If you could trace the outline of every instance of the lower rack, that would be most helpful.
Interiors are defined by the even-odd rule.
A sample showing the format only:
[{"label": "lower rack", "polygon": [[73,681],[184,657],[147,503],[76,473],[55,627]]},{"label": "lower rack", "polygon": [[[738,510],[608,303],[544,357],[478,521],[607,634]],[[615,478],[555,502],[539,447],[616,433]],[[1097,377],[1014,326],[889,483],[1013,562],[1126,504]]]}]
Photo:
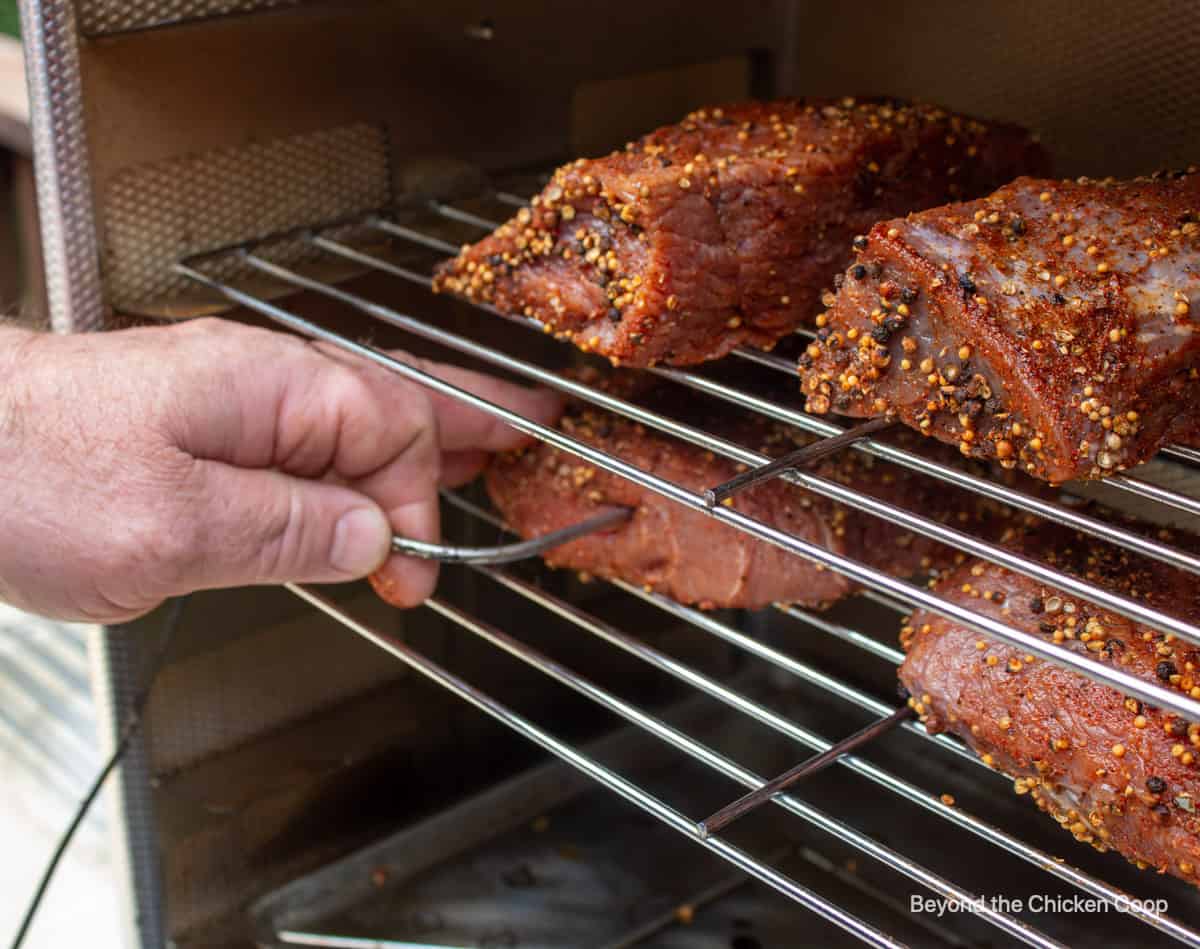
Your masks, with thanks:
[{"label": "lower rack", "polygon": [[[853,753],[852,749],[897,728],[916,735],[955,760],[971,762],[984,776],[994,773],[955,739],[930,734],[904,712],[754,638],[712,616],[617,580],[609,584],[809,685],[877,717],[865,741],[861,732],[836,742],[781,715],[752,698],[505,569],[480,565],[470,568],[527,601],[699,692],[813,753],[807,761],[839,766],[947,823],[1110,906],[1120,907],[1145,925],[1188,946],[1200,946],[1200,932],[1144,902],[981,819],[951,802]],[[326,614],[682,834],[871,946],[894,946],[900,943],[726,840],[714,824],[689,817],[423,655],[399,639],[368,626],[312,588],[291,585],[291,591]],[[595,682],[488,623],[441,599],[432,599],[425,606],[463,630],[581,694],[656,739],[753,792],[772,791],[772,783],[643,709],[637,708]],[[1058,946],[1058,941],[957,884],[790,793],[775,793],[763,798],[809,825],[946,899],[952,899],[1023,945]],[[844,640],[842,631],[813,613],[788,607],[788,615]],[[446,501],[495,527],[500,523],[494,516],[458,496],[448,495]]]}]

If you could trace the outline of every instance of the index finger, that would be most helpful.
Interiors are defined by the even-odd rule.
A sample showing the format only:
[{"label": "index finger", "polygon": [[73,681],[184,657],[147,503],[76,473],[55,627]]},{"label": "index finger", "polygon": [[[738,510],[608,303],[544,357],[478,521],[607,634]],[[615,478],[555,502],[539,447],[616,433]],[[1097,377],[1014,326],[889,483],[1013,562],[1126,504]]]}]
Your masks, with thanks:
[{"label": "index finger", "polygon": [[[439,426],[439,443],[444,451],[480,450],[490,452],[511,450],[527,442],[528,437],[497,416],[472,406],[454,397],[431,391],[430,398]],[[553,425],[563,413],[564,398],[548,389],[535,389],[512,384],[491,376],[450,365],[416,359],[413,363],[420,369],[471,393],[541,424]]]},{"label": "index finger", "polygon": [[[492,376],[448,364],[420,358],[400,350],[392,350],[387,355],[522,416],[545,425],[553,425],[562,414],[564,403],[562,396],[550,390],[513,384]],[[497,416],[468,404],[457,398],[426,388],[437,423],[440,448],[445,452],[474,451],[496,452],[512,450],[526,443],[530,439]],[[359,357],[323,343],[317,343],[316,347],[333,358],[362,368],[368,372],[389,372],[384,367],[369,363]]]}]

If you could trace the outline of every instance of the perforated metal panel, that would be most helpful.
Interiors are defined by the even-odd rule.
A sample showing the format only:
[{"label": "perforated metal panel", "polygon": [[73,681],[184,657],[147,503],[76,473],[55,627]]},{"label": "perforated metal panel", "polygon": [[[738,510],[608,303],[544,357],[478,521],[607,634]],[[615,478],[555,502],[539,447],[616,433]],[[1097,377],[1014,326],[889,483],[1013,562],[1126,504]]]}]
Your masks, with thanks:
[{"label": "perforated metal panel", "polygon": [[[237,150],[222,150],[128,170],[113,181],[105,196],[103,273],[107,299],[120,308],[138,310],[145,301],[171,298],[188,286],[172,269],[174,263],[191,255],[235,243],[383,207],[390,199],[387,142],[384,129],[373,125],[359,124],[256,145]],[[313,252],[306,245],[283,243],[272,246],[275,256],[294,263]]]},{"label": "perforated metal panel", "polygon": [[80,28],[85,35],[100,35],[178,23],[202,18],[250,12],[296,5],[303,0],[135,0],[129,3],[118,0],[78,0],[77,5]]},{"label": "perforated metal panel", "polygon": [[868,0],[855,5],[853,16],[840,15],[831,3],[807,3],[799,5],[800,50],[795,73],[796,92],[821,94],[874,93],[931,99],[976,114],[1017,121],[1039,132],[1056,159],[1056,169],[1064,175],[1127,176],[1194,163],[1200,150],[1200,18],[1190,0],[1116,0],[964,3],[947,0],[902,3]]},{"label": "perforated metal panel", "polygon": [[97,329],[103,320],[97,265],[97,248],[89,174],[89,162],[82,111],[76,24],[70,0],[21,0],[21,20],[26,37],[25,50],[40,227],[49,313],[54,328],[61,332]]},{"label": "perforated metal panel", "polygon": [[[405,674],[402,668],[365,644],[331,636],[328,629],[302,618],[289,624],[275,625],[241,638],[223,648],[200,653],[173,663],[162,671],[147,713],[149,756],[157,773],[172,773],[193,764],[207,756],[239,746],[250,739],[292,723],[296,718],[312,715],[340,699],[363,692]],[[171,722],[170,728],[156,728],[154,722]]]}]

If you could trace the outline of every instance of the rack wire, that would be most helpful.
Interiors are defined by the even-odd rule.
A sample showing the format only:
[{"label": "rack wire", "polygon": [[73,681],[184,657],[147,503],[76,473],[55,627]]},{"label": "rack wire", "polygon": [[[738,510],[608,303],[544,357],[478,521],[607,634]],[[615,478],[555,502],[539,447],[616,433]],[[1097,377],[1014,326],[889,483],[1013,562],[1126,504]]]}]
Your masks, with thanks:
[{"label": "rack wire", "polygon": [[[1189,513],[1200,513],[1200,502],[1181,494],[1160,488],[1138,477],[1121,474],[1109,476],[1106,482],[1130,493],[1174,507]],[[753,361],[788,375],[795,374],[795,368],[791,362],[768,353],[741,347],[733,353],[741,358]],[[489,230],[493,229],[500,223],[477,215],[463,213],[442,202],[432,201],[429,206],[443,216]],[[1164,456],[1200,465],[1200,449],[1179,445],[1168,445],[1163,450]],[[500,190],[492,194],[498,203],[516,208],[525,207],[526,200],[515,194]],[[799,329],[796,334],[815,338],[815,333],[807,329]]]},{"label": "rack wire", "polygon": [[[1131,531],[1090,517],[1036,495],[997,483],[874,439],[862,438],[850,446],[888,461],[1095,536],[1193,572],[1200,572],[1200,559]],[[655,366],[650,372],[711,396],[826,439],[844,435],[844,429],[825,418],[780,405],[690,371]],[[334,297],[383,321],[457,348],[448,339],[427,335],[407,321],[350,294],[331,292],[336,289],[280,268],[250,253],[244,257],[248,265],[298,286]],[[313,246],[336,256],[423,287],[429,286],[429,276],[316,233],[309,236]],[[1126,492],[1200,517],[1200,500],[1154,485],[1135,477],[1119,475],[1104,482]],[[383,233],[448,256],[458,251],[451,243],[374,215],[366,223]],[[742,348],[734,350],[733,356],[794,377],[795,365],[778,355]],[[505,314],[488,305],[472,303],[477,308],[544,333],[545,327],[537,320]],[[1171,452],[1199,454],[1196,450],[1172,446]],[[444,214],[447,206],[435,202],[434,209]],[[485,220],[471,214],[467,222]]]},{"label": "rack wire", "polygon": [[[784,718],[628,634],[508,572],[482,566],[476,570],[515,593],[660,670],[821,755],[837,750],[837,744]],[[843,753],[837,763],[887,790],[1095,897],[1116,904],[1128,895],[1024,842],[859,757]],[[698,610],[616,579],[611,585],[764,662],[847,703],[875,715],[880,722],[899,710]],[[898,725],[942,750],[991,774],[990,769],[958,741],[944,734],[933,735],[918,721],[902,721]],[[1190,945],[1200,935],[1162,913],[1138,907],[1132,911],[1138,919]],[[819,615],[789,607],[779,607],[786,614],[874,655],[873,640],[860,634],[849,641],[835,625],[824,623]],[[450,503],[493,526],[503,526],[496,517],[465,499],[450,495]],[[880,657],[894,663],[900,658],[899,653]]]},{"label": "rack wire", "polygon": [[[213,288],[230,299],[304,335],[330,343],[504,419],[518,429],[665,496],[846,575],[868,587],[886,593],[911,606],[927,608],[1040,657],[1057,662],[1134,697],[1193,719],[1200,719],[1200,703],[1175,691],[1090,661],[1068,650],[944,599],[908,581],[898,579],[779,530],[729,507],[710,507],[706,496],[689,491],[554,429],[526,419],[396,359],[374,347],[349,340],[264,299],[208,276],[191,263],[180,264],[180,272]],[[234,250],[247,266],[292,286],[327,296],[373,318],[622,415],[754,468],[771,463],[771,458],[612,395],[489,348],[341,288],[282,267],[244,247]],[[1200,645],[1200,629],[1190,623],[929,518],[876,499],[818,475],[792,469],[783,476],[806,489],[1040,580],[1049,586],[1093,602],[1149,626]],[[1200,574],[1200,557],[1150,538],[1085,517],[1088,532],[1182,569]],[[313,246],[350,255],[387,273],[396,273],[427,285],[427,278],[322,236],[312,235]],[[755,400],[748,394],[722,386],[729,400],[756,408],[766,400]],[[674,370],[656,370],[697,387],[704,386],[704,376]],[[1040,508],[1055,520],[1078,524],[1062,504]],[[1004,494],[1032,508],[1038,499],[1024,492],[1009,488]],[[962,486],[972,489],[993,484],[985,479],[965,474]],[[841,435],[844,430],[834,425],[832,435]],[[956,470],[939,464],[938,472]]]},{"label": "rack wire", "polygon": [[[893,577],[788,534],[586,444],[464,391],[371,345],[350,339],[205,271],[211,254],[180,263],[178,271],[238,304],[308,337],[323,340],[440,392],[502,418],[517,429],[740,530],[848,576],[893,609],[924,608],[1191,720],[1200,720],[1200,701],[1088,660],[992,618],[947,601],[919,585]],[[836,763],[946,822],[1107,903],[1122,906],[1143,923],[1184,944],[1200,947],[1199,932],[1089,875],[854,754],[839,754],[838,744],[787,719],[514,574],[482,563],[469,566],[502,587],[819,755],[836,754]],[[431,679],[711,851],[871,946],[895,946],[895,940],[732,844],[579,751],[402,642],[364,624],[314,590],[292,586],[297,595]],[[828,419],[777,404],[695,371],[659,367],[649,371],[690,389],[896,465],[1070,527],[1192,574],[1200,574],[1200,557],[1157,538],[1100,520],[1064,502],[1001,484],[873,438],[871,426],[855,436]],[[328,284],[272,262],[254,245],[222,249],[242,265],[292,288],[320,294],[383,323],[598,406],[748,466],[750,475],[772,463],[770,458],[379,303],[343,287]],[[801,487],[992,561],[1182,639],[1200,644],[1200,627],[925,517],[792,467],[779,475]],[[538,670],[753,792],[768,781],[457,606],[435,599],[425,605],[462,629]],[[1031,946],[1059,945],[1022,920],[994,908],[961,887],[789,793],[772,796],[773,804],[942,896],[959,901],[1012,938]],[[618,580],[611,586],[880,719],[895,714],[895,708],[704,613]],[[426,288],[429,275],[315,231],[302,235],[314,249]],[[898,650],[810,611],[780,604],[779,612],[890,664],[903,658]],[[1200,516],[1198,500],[1127,474],[1106,483],[1164,507]],[[382,235],[444,255],[458,248],[433,234],[379,213],[364,222]],[[946,735],[932,736],[917,722],[896,720],[898,729],[919,736],[941,752],[988,770],[965,747]],[[429,209],[444,220],[490,230],[497,222],[449,204],[431,201]],[[791,362],[772,354],[739,349],[734,355],[774,371],[793,373]],[[1200,461],[1200,451],[1174,446],[1163,453],[1186,464]],[[448,501],[493,525],[496,518],[455,496]],[[514,321],[540,333],[538,322],[516,317]],[[521,203],[519,198],[499,192],[500,203]]]}]

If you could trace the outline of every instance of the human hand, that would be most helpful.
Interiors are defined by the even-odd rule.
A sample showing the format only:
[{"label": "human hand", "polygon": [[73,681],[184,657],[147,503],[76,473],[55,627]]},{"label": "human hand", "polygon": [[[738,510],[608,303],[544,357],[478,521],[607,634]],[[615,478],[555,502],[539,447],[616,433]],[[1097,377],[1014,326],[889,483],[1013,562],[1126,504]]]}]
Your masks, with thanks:
[{"label": "human hand", "polygon": [[[0,598],[28,610],[64,619],[115,622],[137,617],[170,596],[198,589],[292,581],[334,582],[370,575],[382,595],[397,605],[417,605],[431,593],[438,573],[436,563],[388,554],[392,532],[427,542],[439,539],[438,486],[468,482],[483,466],[490,452],[517,448],[525,439],[499,420],[372,365],[286,335],[209,318],[176,326],[56,337],[12,328],[0,330],[0,501],[5,512],[0,555]],[[456,368],[402,357],[449,381],[537,420],[553,422],[561,408],[557,397]]]}]

